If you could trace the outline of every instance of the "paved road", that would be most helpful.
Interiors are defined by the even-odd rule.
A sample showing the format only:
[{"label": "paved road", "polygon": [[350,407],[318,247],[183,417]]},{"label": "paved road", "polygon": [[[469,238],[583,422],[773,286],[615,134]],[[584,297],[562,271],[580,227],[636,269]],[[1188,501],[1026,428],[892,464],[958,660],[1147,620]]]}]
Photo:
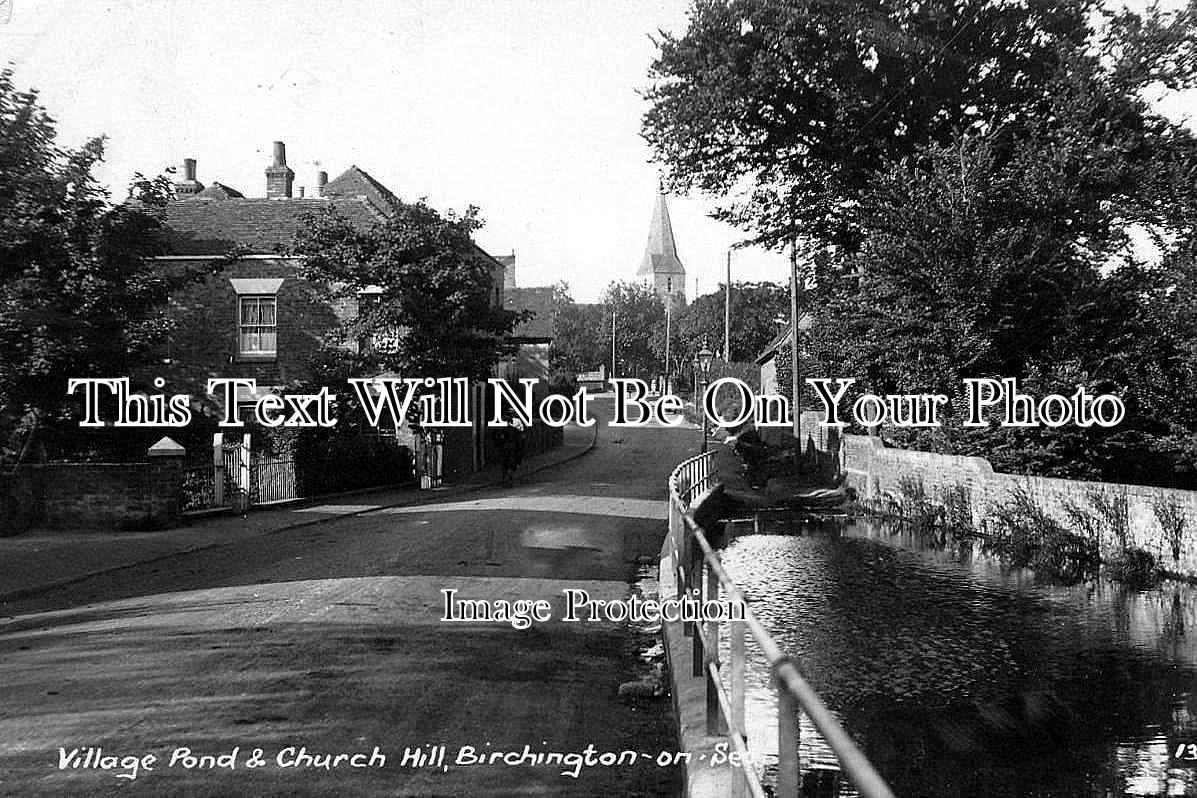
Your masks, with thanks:
[{"label": "paved road", "polygon": [[[699,448],[694,430],[604,430],[595,452],[509,489],[483,491],[430,506],[396,508],[343,518],[354,499],[304,510],[328,521],[100,576],[9,605],[12,617],[0,627],[0,794],[175,795],[669,795],[677,774],[641,756],[636,766],[583,768],[577,778],[560,775],[573,765],[454,765],[461,750],[575,753],[593,744],[597,752],[633,750],[651,756],[675,746],[667,700],[628,701],[617,696],[618,686],[644,670],[638,656],[646,637],[612,623],[566,624],[556,620],[519,631],[506,624],[442,623],[443,588],[468,598],[550,599],[560,615],[561,589],[582,587],[598,598],[626,597],[639,563],[656,555],[664,532],[664,481],[670,467]],[[130,764],[108,770],[58,765],[76,749],[81,763],[88,746],[101,746],[104,756],[157,756],[152,768],[129,781]],[[301,745],[311,754],[371,754],[376,746],[387,761],[344,760],[335,768],[287,767]],[[404,751],[446,745],[445,767],[403,765]],[[220,756],[238,748],[233,769],[183,757],[177,749]],[[264,767],[247,768],[255,748],[263,749]]]}]

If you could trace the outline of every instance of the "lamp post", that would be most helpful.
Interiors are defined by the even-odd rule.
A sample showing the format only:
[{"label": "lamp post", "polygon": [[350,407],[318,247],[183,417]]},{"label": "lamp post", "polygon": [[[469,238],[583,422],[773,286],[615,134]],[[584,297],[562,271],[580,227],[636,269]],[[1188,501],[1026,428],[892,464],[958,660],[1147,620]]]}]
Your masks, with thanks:
[{"label": "lamp post", "polygon": [[708,421],[704,403],[705,386],[709,375],[714,353],[710,350],[706,340],[704,339],[703,346],[696,356],[700,378],[699,407],[702,417],[702,453],[706,453],[708,449]]}]

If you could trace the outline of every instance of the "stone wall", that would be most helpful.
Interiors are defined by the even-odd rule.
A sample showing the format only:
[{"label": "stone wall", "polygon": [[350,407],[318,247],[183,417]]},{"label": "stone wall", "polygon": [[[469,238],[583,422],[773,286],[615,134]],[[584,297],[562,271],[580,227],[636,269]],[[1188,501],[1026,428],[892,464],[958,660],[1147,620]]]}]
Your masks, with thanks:
[{"label": "stone wall", "polygon": [[[988,506],[1007,500],[1012,490],[1021,487],[1053,518],[1073,530],[1067,510],[1068,505],[1093,512],[1089,496],[1095,491],[1109,498],[1125,494],[1128,506],[1129,526],[1128,543],[1154,553],[1168,570],[1197,578],[1197,492],[1156,487],[1026,476],[995,472],[987,459],[887,448],[878,436],[838,435],[836,429],[821,426],[822,412],[803,412],[802,431],[803,445],[834,454],[848,482],[861,498],[871,499],[898,494],[902,479],[920,479],[928,496],[935,499],[942,491],[964,485],[969,489],[975,523],[982,527]],[[1157,502],[1173,502],[1186,520],[1179,560],[1175,560],[1153,508]],[[1099,543],[1105,557],[1117,552],[1117,542],[1107,535]]]}]

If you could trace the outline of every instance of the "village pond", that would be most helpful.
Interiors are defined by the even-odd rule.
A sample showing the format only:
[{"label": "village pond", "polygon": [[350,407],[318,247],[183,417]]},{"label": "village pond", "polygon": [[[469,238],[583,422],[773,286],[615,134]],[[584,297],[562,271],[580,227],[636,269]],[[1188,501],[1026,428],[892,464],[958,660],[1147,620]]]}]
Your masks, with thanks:
[{"label": "village pond", "polygon": [[[1104,578],[1067,586],[963,548],[935,546],[916,533],[871,520],[785,515],[761,515],[728,523],[723,562],[761,620],[856,739],[899,796],[1016,798],[1112,795],[1197,795],[1197,749],[1181,748],[1197,741],[1197,586],[1173,581],[1139,591]],[[833,758],[806,722],[800,724],[804,796],[855,796],[836,772]],[[775,753],[776,712],[765,664],[760,660],[751,668],[747,720],[751,747]]]}]

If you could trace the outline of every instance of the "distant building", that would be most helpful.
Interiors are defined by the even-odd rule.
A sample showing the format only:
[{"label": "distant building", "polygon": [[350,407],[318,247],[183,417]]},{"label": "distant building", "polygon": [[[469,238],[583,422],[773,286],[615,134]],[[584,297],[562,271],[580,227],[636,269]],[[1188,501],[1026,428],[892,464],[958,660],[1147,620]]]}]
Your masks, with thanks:
[{"label": "distant building", "polygon": [[[761,395],[778,393],[777,370],[777,358],[782,348],[788,346],[792,340],[791,325],[787,323],[785,327],[762,351],[755,360],[760,369],[760,391]],[[810,329],[813,319],[809,313],[803,313],[799,318],[798,326],[801,333]]]},{"label": "distant building", "polygon": [[686,273],[678,255],[665,195],[663,189],[658,192],[653,212],[645,253],[637,274],[638,278],[651,283],[658,297],[674,310],[686,305],[685,281]]},{"label": "distant building", "polygon": [[513,254],[496,258],[504,265],[505,284],[504,293],[504,309],[518,312],[531,311],[532,317],[518,326],[512,333],[512,340],[520,345],[512,361],[500,368],[500,376],[519,378],[525,377],[547,379],[550,373],[549,350],[552,344],[555,322],[556,306],[554,300],[555,286],[518,287],[516,280],[516,258]]}]

